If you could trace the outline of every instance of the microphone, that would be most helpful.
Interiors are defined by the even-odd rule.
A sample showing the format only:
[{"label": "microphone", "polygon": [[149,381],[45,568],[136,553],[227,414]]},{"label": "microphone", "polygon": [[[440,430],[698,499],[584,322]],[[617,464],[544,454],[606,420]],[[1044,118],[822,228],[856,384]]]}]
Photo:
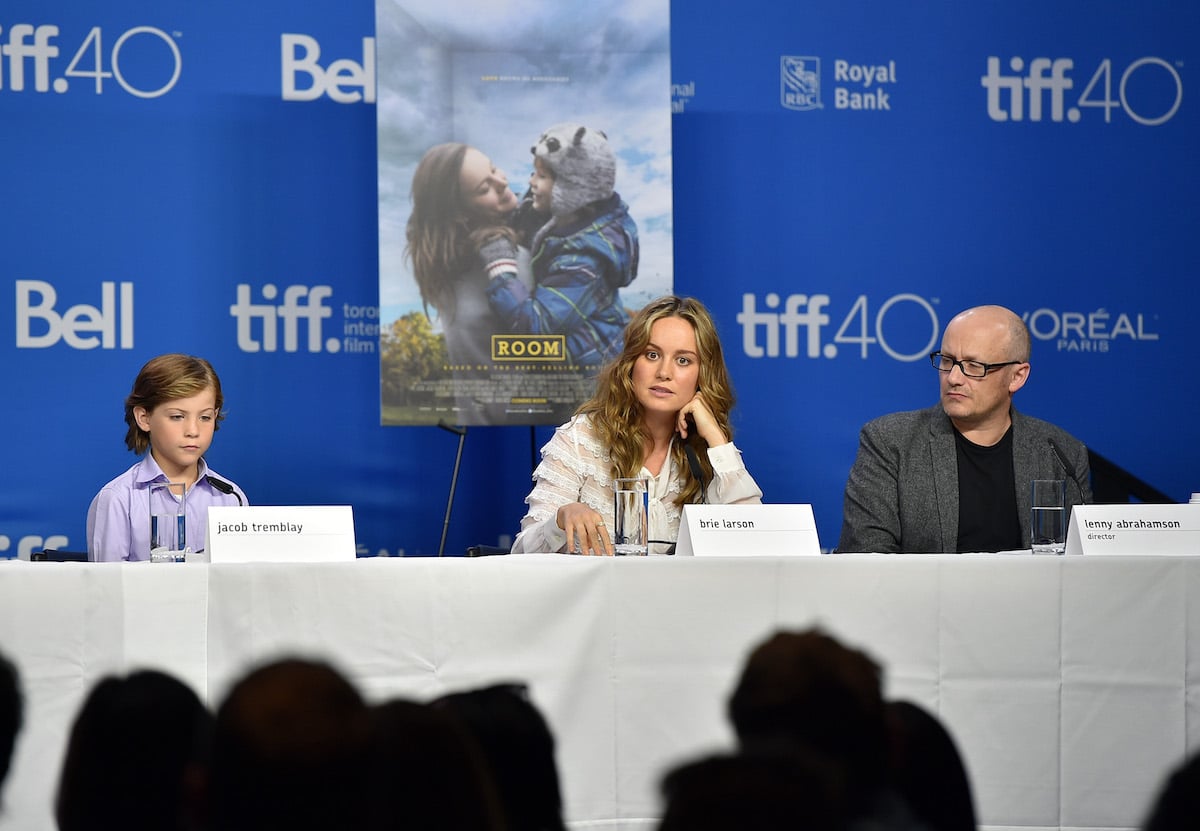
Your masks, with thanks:
[{"label": "microphone", "polygon": [[1079,482],[1077,474],[1073,466],[1068,463],[1057,444],[1051,438],[1046,439],[1052,454],[1063,471],[1076,486],[1079,496],[1081,504],[1084,500],[1082,487]]},{"label": "microphone", "polygon": [[233,494],[237,499],[240,506],[244,506],[244,502],[241,496],[236,490],[231,483],[222,480],[212,475],[206,475],[206,479],[208,483],[219,491],[227,495]]},{"label": "microphone", "polygon": [[700,484],[700,504],[707,504],[706,484],[697,454],[691,445],[685,441],[684,444],[684,449],[690,471],[693,476]]}]

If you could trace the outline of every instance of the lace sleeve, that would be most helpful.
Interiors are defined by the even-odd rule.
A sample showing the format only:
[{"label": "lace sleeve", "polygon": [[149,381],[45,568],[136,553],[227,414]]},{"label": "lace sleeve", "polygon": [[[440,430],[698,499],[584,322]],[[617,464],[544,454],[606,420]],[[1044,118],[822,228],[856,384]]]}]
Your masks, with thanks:
[{"label": "lace sleeve", "polygon": [[744,465],[740,452],[732,443],[709,449],[709,457],[714,469],[714,478],[708,487],[707,496],[710,504],[761,504],[762,492]]},{"label": "lace sleeve", "polygon": [[612,509],[610,462],[609,456],[600,446],[587,417],[581,416],[558,428],[542,450],[542,460],[533,474],[534,487],[526,499],[528,511],[521,521],[521,529],[512,548],[513,553],[563,551],[566,543],[565,533],[557,526],[557,511],[564,505],[576,502],[583,502],[601,512],[610,526]]}]

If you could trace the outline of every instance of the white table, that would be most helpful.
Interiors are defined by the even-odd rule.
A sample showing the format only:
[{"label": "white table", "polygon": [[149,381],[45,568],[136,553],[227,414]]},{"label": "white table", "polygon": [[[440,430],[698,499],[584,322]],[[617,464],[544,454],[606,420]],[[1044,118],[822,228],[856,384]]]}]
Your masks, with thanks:
[{"label": "white table", "polygon": [[0,563],[0,646],[22,669],[28,712],[0,818],[0,828],[51,830],[51,803],[66,734],[86,691],[103,675],[151,665],[180,675],[215,708],[232,681],[254,663],[289,651],[330,659],[351,676],[371,701],[399,695],[424,700],[445,692],[502,680],[525,680],[556,733],[569,821],[577,829],[653,829],[660,809],[657,782],[670,766],[732,745],[724,707],[748,650],[775,629],[820,625],[847,642],[864,648],[887,668],[888,695],[916,700],[941,714],[967,759],[982,825],[995,829],[1108,829],[1137,827],[1165,774],[1200,745],[1200,561],[1165,557],[900,556],[846,555],[806,558],[591,558],[529,555],[475,559],[364,560],[342,564],[264,565]]}]

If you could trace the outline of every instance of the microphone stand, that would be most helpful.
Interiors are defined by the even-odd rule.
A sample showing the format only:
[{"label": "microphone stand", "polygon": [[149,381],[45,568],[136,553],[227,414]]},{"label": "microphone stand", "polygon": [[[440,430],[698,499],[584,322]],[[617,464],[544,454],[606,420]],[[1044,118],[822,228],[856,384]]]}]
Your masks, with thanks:
[{"label": "microphone stand", "polygon": [[442,558],[448,531],[463,449],[467,432],[467,428],[463,426],[452,426],[439,419],[438,427],[459,436],[456,458],[455,460],[442,532],[437,556]]}]

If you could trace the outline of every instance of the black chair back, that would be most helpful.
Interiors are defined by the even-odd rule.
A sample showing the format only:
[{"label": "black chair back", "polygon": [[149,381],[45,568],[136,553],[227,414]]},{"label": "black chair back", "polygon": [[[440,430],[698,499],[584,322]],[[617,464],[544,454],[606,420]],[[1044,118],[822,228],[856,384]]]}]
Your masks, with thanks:
[{"label": "black chair back", "polygon": [[88,562],[87,552],[83,551],[71,551],[59,549],[42,549],[44,550],[32,552],[30,556],[31,561],[38,562]]}]

